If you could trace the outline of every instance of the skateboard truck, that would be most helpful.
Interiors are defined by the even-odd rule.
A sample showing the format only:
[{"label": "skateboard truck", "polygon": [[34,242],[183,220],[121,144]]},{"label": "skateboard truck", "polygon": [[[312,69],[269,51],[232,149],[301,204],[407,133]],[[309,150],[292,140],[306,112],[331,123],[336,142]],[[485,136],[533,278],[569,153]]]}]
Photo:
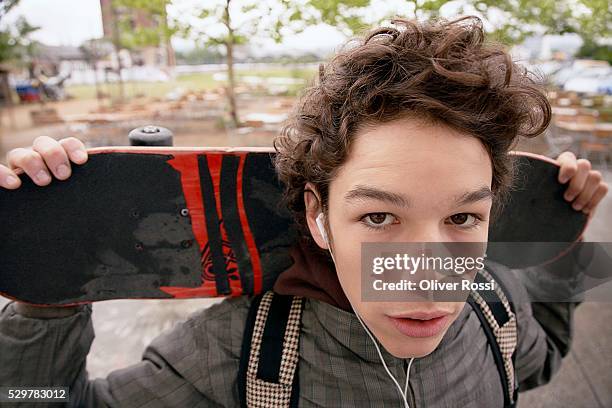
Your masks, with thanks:
[{"label": "skateboard truck", "polygon": [[147,125],[142,127],[136,128],[131,131],[128,136],[130,145],[135,146],[173,146],[173,134],[169,129],[153,125]]}]

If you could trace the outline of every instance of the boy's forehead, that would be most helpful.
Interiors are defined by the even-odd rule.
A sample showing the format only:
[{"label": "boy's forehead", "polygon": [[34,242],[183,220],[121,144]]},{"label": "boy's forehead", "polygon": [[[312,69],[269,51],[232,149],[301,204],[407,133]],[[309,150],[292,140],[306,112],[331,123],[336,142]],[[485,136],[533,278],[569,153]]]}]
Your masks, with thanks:
[{"label": "boy's forehead", "polygon": [[436,123],[418,118],[406,117],[389,122],[369,125],[356,133],[347,160],[347,164],[368,164],[362,162],[382,163],[395,161],[408,163],[441,158],[450,162],[459,160],[478,161],[488,159],[488,154],[482,143],[476,136],[456,130],[441,123]]},{"label": "boy's forehead", "polygon": [[423,177],[453,176],[457,173],[468,173],[472,176],[479,174],[486,179],[492,176],[492,165],[488,153],[480,141],[475,137],[458,133],[450,129],[441,127],[402,128],[395,126],[389,126],[374,129],[358,134],[345,161],[337,174],[351,178],[405,177],[409,175]]},{"label": "boy's forehead", "polygon": [[395,123],[370,128],[357,135],[347,159],[332,182],[331,188],[339,195],[355,190],[360,186],[369,186],[383,191],[408,193],[419,191],[421,196],[435,194],[449,198],[491,186],[492,176],[492,166],[487,152],[482,144],[477,138],[457,132],[447,127],[423,124],[406,121],[402,123]]},{"label": "boy's forehead", "polygon": [[428,167],[401,167],[390,164],[378,166],[365,166],[361,168],[339,174],[330,185],[330,195],[334,201],[339,200],[346,205],[359,205],[364,202],[383,201],[390,203],[397,207],[409,208],[444,207],[465,203],[492,199],[493,195],[491,191],[492,179],[492,170],[482,163],[473,163],[471,167],[463,163],[461,167],[452,168],[434,163],[428,163]]}]

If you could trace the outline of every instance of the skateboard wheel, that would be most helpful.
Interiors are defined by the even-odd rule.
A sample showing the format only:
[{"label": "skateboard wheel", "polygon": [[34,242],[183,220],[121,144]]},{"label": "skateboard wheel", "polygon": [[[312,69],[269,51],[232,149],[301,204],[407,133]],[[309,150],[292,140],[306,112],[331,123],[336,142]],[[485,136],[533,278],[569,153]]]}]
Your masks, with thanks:
[{"label": "skateboard wheel", "polygon": [[189,215],[189,210],[186,208],[182,208],[180,212],[181,216],[185,217]]},{"label": "skateboard wheel", "polygon": [[131,131],[128,136],[131,146],[173,146],[173,134],[169,129],[153,125],[147,125],[147,126],[136,128]]}]

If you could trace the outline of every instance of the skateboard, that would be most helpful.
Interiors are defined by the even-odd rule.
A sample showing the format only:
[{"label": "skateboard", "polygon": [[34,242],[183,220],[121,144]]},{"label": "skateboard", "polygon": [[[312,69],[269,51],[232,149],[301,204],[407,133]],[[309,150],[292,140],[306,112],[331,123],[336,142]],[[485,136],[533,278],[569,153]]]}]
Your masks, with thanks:
[{"label": "skateboard", "polygon": [[[0,242],[0,295],[30,303],[42,305],[71,305],[111,299],[138,298],[185,298],[250,295],[270,290],[279,274],[294,263],[288,251],[299,238],[290,213],[282,204],[282,186],[276,177],[272,161],[274,153],[271,148],[185,148],[163,147],[114,147],[89,149],[89,162],[73,168],[73,175],[66,181],[55,180],[47,187],[36,186],[27,176],[21,176],[23,185],[17,190],[0,189],[0,216],[3,238]],[[518,153],[519,173],[518,182],[509,202],[490,229],[490,240],[501,242],[562,242],[566,248],[579,239],[586,224],[587,217],[573,210],[562,196],[565,187],[557,182],[558,168],[550,158]],[[527,262],[542,263],[559,254],[532,254]],[[502,252],[489,256],[502,262],[516,263],[515,257]]]},{"label": "skateboard", "polygon": [[514,184],[501,212],[490,221],[487,257],[511,268],[517,269],[548,264],[562,257],[576,245],[582,237],[588,223],[588,216],[573,209],[563,196],[568,186],[558,182],[559,168],[555,161],[545,156],[524,152],[512,152],[515,158],[516,174]]}]

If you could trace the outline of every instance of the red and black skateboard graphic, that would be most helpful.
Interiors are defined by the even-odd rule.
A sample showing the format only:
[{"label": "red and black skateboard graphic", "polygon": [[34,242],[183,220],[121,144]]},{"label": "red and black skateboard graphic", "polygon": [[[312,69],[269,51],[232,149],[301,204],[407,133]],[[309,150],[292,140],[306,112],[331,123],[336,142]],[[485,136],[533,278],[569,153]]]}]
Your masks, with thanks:
[{"label": "red and black skateboard graphic", "polygon": [[[166,147],[91,148],[88,163],[74,167],[72,176],[66,181],[53,181],[48,187],[38,187],[27,177],[22,177],[22,186],[16,190],[0,190],[0,216],[3,238],[0,242],[0,294],[35,304],[71,304],[121,298],[182,298],[251,295],[270,289],[278,276],[293,263],[289,250],[298,237],[291,215],[281,202],[282,186],[277,179],[272,162],[273,150],[265,148],[190,149]],[[520,242],[539,241],[574,242],[580,237],[586,223],[586,216],[571,209],[562,196],[565,187],[556,182],[558,169],[551,160],[530,155],[518,157],[520,171],[515,192],[489,232],[491,240]],[[543,262],[555,254],[534,254],[529,262]]]}]

